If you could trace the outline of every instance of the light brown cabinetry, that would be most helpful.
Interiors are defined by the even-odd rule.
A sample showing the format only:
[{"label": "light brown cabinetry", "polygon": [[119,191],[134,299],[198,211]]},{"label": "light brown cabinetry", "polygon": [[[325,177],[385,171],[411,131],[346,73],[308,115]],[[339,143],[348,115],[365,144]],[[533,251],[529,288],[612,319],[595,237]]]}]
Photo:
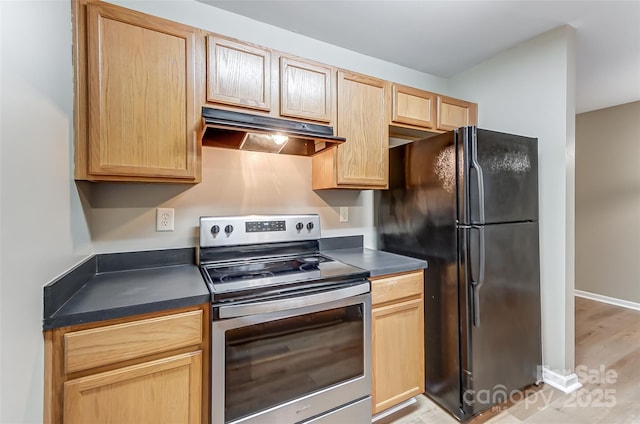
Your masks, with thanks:
[{"label": "light brown cabinetry", "polygon": [[347,142],[335,148],[314,156],[312,160],[312,181],[313,189],[339,188],[383,189],[388,187],[388,148],[389,84],[385,81],[362,75],[345,71],[338,71],[337,86],[338,101],[337,106],[337,135],[346,138]]},{"label": "light brown cabinetry", "polygon": [[75,178],[96,181],[149,181],[194,183],[200,181],[199,117],[197,113],[199,79],[202,78],[202,43],[197,29],[102,2],[91,3],[79,1],[73,2],[74,14],[76,97],[76,108]]},{"label": "light brown cabinetry", "polygon": [[194,307],[98,323],[59,328],[45,332],[45,423],[177,422],[190,423],[208,422],[209,413],[208,401],[209,339],[209,305]]},{"label": "light brown cabinetry", "polygon": [[332,122],[333,106],[333,83],[335,70],[331,67],[284,55],[280,57],[280,116],[287,117],[305,119],[317,121],[328,124]]},{"label": "light brown cabinetry", "polygon": [[75,81],[75,179],[82,180],[198,183],[201,179],[201,144],[202,124],[200,109],[203,104],[257,114],[333,125],[336,134],[348,140],[343,145],[314,156],[312,189],[346,188],[351,189],[384,189],[388,187],[388,149],[389,123],[406,131],[396,133],[403,137],[414,137],[413,129],[440,132],[477,123],[477,105],[472,103],[346,71],[337,71],[334,67],[205,31],[103,2],[88,0],[73,1]]},{"label": "light brown cabinetry", "polygon": [[437,98],[437,129],[445,131],[452,130],[464,126],[477,125],[477,104],[444,96],[438,95]]},{"label": "light brown cabinetry", "polygon": [[250,113],[265,114],[270,116],[322,122],[328,124],[333,121],[334,99],[334,79],[335,69],[329,66],[288,55],[259,46],[210,34],[207,38],[207,102],[217,107],[237,109]]},{"label": "light brown cabinetry", "polygon": [[392,125],[421,130],[426,130],[437,133],[452,130],[464,126],[477,125],[477,104],[398,84],[392,84],[392,114],[391,119]]},{"label": "light brown cabinetry", "polygon": [[372,374],[372,401],[373,415],[424,392],[424,327],[423,270],[412,272],[372,278]]},{"label": "light brown cabinetry", "polygon": [[216,36],[210,35],[207,38],[207,101],[209,102],[269,112],[271,108],[271,51],[265,48]]},{"label": "light brown cabinetry", "polygon": [[64,424],[106,423],[201,423],[201,414],[202,352],[192,352],[96,374],[67,381],[64,385]]},{"label": "light brown cabinetry", "polygon": [[396,124],[403,124],[427,129],[431,129],[435,127],[436,117],[436,94],[410,87],[398,84],[393,84],[392,89],[392,122]]}]

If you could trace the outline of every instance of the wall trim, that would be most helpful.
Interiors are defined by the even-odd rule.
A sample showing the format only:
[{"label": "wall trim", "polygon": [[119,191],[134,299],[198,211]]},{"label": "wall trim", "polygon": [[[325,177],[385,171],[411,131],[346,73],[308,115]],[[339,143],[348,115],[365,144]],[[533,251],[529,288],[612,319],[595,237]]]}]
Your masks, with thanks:
[{"label": "wall trim", "polygon": [[570,393],[582,387],[582,384],[579,382],[578,377],[575,373],[570,374],[566,376],[556,372],[546,367],[543,367],[543,379],[544,383],[549,385],[565,393]]},{"label": "wall trim", "polygon": [[588,292],[577,289],[573,291],[575,296],[584,298],[613,305],[635,310],[640,311],[640,303],[625,300],[607,296],[595,293]]}]

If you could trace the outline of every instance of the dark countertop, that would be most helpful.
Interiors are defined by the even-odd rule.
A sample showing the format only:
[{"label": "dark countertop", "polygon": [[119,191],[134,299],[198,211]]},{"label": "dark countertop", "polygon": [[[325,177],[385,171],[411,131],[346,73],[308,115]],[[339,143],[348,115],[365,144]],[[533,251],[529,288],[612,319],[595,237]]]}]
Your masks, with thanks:
[{"label": "dark countertop", "polygon": [[332,258],[356,267],[369,271],[371,277],[375,277],[389,274],[412,271],[427,268],[427,262],[422,260],[381,251],[360,247],[353,247],[344,249],[326,250],[321,251],[323,254]]},{"label": "dark countertop", "polygon": [[163,251],[138,252],[100,255],[94,256],[44,288],[44,313],[43,330],[65,326],[98,321],[202,304],[210,301],[210,295],[198,268],[194,263],[194,249],[174,249]]},{"label": "dark countertop", "polygon": [[[92,256],[59,278],[44,287],[44,307],[43,330],[67,326],[203,304],[210,301],[210,295],[195,261],[195,248],[185,248],[152,251],[100,254]],[[361,247],[363,236],[350,236],[324,239],[320,241],[321,252],[327,256],[369,272],[372,277],[427,268],[427,261]]]}]

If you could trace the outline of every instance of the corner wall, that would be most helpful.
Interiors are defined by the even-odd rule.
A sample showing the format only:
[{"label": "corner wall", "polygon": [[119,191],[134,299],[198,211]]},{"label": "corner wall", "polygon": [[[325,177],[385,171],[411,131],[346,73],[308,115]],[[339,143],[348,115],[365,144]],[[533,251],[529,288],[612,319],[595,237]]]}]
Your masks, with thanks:
[{"label": "corner wall", "polygon": [[640,247],[638,243],[640,236],[640,167],[637,162],[640,157],[640,101],[576,115],[576,288],[586,292],[640,305]]},{"label": "corner wall", "polygon": [[71,45],[70,1],[0,1],[1,15],[1,121],[0,125],[1,153],[1,220],[0,241],[1,245],[0,298],[0,423],[42,423],[43,382],[42,286],[92,253],[87,219],[84,213],[81,198],[72,179],[73,96]]},{"label": "corner wall", "polygon": [[573,301],[574,281],[574,199],[575,69],[575,29],[565,26],[548,32],[508,50],[469,70],[450,79],[448,83],[449,94],[479,103],[479,127],[539,138],[539,191],[543,361],[545,366],[563,376],[571,374],[574,368],[574,305]]}]

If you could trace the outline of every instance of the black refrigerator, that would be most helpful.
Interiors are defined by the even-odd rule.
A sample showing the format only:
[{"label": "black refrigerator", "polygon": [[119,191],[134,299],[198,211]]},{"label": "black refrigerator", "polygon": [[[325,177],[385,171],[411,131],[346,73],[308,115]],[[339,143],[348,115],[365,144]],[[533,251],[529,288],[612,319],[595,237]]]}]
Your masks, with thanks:
[{"label": "black refrigerator", "polygon": [[375,200],[379,249],[427,260],[428,268],[425,272],[425,393],[456,417],[463,421],[511,397],[517,398],[517,391],[538,382],[541,363],[541,326],[538,210],[538,156],[537,139],[464,126],[457,130],[390,148],[390,189],[376,193]]}]

